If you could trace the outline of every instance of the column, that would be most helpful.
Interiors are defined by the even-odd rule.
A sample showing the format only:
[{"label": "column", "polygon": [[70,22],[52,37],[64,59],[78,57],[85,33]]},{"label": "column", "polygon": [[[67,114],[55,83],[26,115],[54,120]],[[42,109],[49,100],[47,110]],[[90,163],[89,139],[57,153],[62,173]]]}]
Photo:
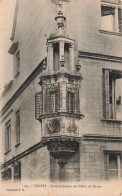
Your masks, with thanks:
[{"label": "column", "polygon": [[118,8],[115,8],[115,32],[119,32],[119,26],[118,13]]},{"label": "column", "polygon": [[60,83],[60,112],[66,112],[66,84],[62,83],[61,85]]},{"label": "column", "polygon": [[49,70],[52,74],[53,70],[53,43],[48,43],[48,47],[47,58],[47,64],[48,72]]},{"label": "column", "polygon": [[70,70],[73,71],[74,71],[74,46],[75,45],[71,44],[69,49],[70,63]]},{"label": "column", "polygon": [[60,41],[59,44],[59,59],[60,63],[59,61],[60,66],[60,70],[62,66],[63,68],[65,63],[64,56],[64,41]]}]

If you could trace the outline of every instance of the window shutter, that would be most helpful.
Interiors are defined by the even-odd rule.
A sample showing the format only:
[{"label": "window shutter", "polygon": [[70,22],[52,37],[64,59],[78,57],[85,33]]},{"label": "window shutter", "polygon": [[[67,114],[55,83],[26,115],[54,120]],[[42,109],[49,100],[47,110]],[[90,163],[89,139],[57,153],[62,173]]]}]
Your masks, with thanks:
[{"label": "window shutter", "polygon": [[7,140],[7,127],[5,127],[5,151],[9,150],[8,149]]},{"label": "window shutter", "polygon": [[79,115],[80,111],[80,104],[79,93],[79,89],[76,89],[76,104],[75,102],[76,108],[76,113],[78,113]]},{"label": "window shutter", "polygon": [[122,32],[122,9],[118,9],[118,14],[119,26],[119,32]]},{"label": "window shutter", "polygon": [[46,99],[44,99],[45,103],[45,109],[46,113],[49,113],[50,111],[50,103],[51,105],[50,100],[50,92],[48,88],[46,91],[46,97],[45,95]]},{"label": "window shutter", "polygon": [[109,155],[110,154],[106,153],[104,155],[104,177],[107,181],[109,178]]},{"label": "window shutter", "polygon": [[17,143],[20,142],[20,113],[19,109],[16,113],[16,141]]},{"label": "window shutter", "polygon": [[35,99],[35,119],[37,119],[38,121],[40,114],[41,116],[43,108],[42,105],[42,92],[38,92],[37,94],[36,92]]},{"label": "window shutter", "polygon": [[55,95],[56,102],[55,105],[56,103],[55,108],[56,112],[58,112],[60,107],[60,101],[59,96],[60,98],[59,89],[57,89]]},{"label": "window shutter", "polygon": [[11,168],[8,168],[7,173],[7,178],[10,180],[12,177],[11,173],[12,174]]},{"label": "window shutter", "polygon": [[21,163],[19,162],[17,162],[14,167],[14,180],[20,180],[21,178]]},{"label": "window shutter", "polygon": [[8,151],[10,149],[11,143],[11,121],[9,120],[5,125],[5,151]]},{"label": "window shutter", "polygon": [[107,70],[105,70],[105,107],[106,117],[105,115],[106,119],[109,119],[110,118],[110,114],[109,110],[110,112],[109,107],[109,71]]},{"label": "window shutter", "polygon": [[2,175],[1,176],[2,180],[11,180],[12,176],[12,172],[11,168],[7,168],[9,169],[5,170],[1,173]]}]

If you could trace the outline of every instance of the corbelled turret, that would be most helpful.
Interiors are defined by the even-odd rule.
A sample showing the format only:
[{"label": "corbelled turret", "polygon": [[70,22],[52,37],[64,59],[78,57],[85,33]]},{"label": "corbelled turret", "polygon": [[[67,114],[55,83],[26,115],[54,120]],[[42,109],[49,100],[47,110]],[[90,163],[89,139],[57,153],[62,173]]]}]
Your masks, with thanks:
[{"label": "corbelled turret", "polygon": [[[79,74],[80,65],[79,61],[77,64],[79,64],[75,66],[74,59],[74,45],[75,41],[69,33],[68,34],[65,25],[66,18],[63,14],[62,9],[62,4],[58,4],[58,12],[55,18],[57,22],[58,28],[55,32],[51,34],[47,40],[47,62],[45,59],[43,63],[44,65],[44,70],[40,78],[40,83],[42,91],[36,95],[36,109],[37,113],[36,117],[42,124],[42,140],[47,147],[50,152],[50,155],[56,159],[59,165],[63,166],[67,161],[78,149],[78,142],[80,138],[81,120],[83,116],[80,112],[79,89],[80,88],[81,74]],[[47,64],[45,67],[45,61]]]}]

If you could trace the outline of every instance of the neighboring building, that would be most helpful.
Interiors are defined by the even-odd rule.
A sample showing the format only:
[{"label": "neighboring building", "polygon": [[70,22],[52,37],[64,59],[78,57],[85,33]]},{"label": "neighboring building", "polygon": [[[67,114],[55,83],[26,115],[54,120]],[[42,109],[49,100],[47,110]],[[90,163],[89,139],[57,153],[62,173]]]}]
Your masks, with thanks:
[{"label": "neighboring building", "polygon": [[122,3],[118,0],[84,0],[80,1],[68,0],[59,1],[53,0],[34,0],[18,0],[16,4],[15,15],[11,39],[12,44],[8,52],[13,55],[13,75],[13,79],[6,87],[2,95],[3,107],[1,114],[1,121],[3,141],[2,145],[5,157],[4,163],[2,165],[2,179],[5,180],[11,179],[15,181],[21,179],[32,179],[68,181],[93,180],[101,180],[122,179],[122,128],[121,124],[122,120],[122,92],[121,90],[122,80]]}]

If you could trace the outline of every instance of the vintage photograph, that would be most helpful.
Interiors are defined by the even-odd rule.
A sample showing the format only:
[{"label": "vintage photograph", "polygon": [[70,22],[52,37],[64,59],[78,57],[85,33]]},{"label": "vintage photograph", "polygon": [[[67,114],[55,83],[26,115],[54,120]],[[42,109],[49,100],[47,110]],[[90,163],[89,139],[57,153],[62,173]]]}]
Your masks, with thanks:
[{"label": "vintage photograph", "polygon": [[122,0],[0,0],[0,66],[1,81],[0,85],[1,98],[0,103],[1,112],[0,135],[0,149],[1,183],[11,182],[15,183],[27,180],[35,180],[40,182],[45,180],[53,183],[76,182],[101,182],[121,181],[122,177]]}]

